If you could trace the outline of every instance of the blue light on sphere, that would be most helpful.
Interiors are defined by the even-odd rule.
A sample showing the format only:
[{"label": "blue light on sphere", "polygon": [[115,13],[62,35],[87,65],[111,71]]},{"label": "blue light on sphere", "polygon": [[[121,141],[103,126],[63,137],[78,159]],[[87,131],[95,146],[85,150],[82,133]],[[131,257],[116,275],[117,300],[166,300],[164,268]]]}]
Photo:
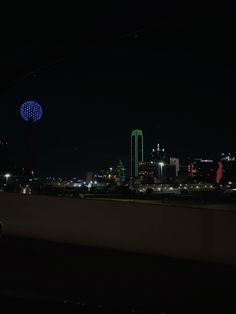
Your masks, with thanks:
[{"label": "blue light on sphere", "polygon": [[28,101],[24,103],[23,103],[20,109],[20,112],[23,119],[28,122],[31,121],[36,122],[40,120],[42,118],[43,112],[41,105],[34,101]]}]

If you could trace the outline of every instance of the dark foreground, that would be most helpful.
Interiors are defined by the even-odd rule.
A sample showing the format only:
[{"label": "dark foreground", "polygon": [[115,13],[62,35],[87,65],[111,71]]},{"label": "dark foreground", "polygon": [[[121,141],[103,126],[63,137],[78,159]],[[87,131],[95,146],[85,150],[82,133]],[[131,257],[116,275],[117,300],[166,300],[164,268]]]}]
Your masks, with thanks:
[{"label": "dark foreground", "polygon": [[236,268],[220,265],[202,263],[170,258],[106,250],[22,238],[4,237],[0,241],[0,258],[1,282],[0,286],[1,306],[6,306],[4,313],[10,312],[16,305],[19,312],[21,309],[33,312],[47,310],[62,310],[69,313],[129,313],[226,313],[227,309],[232,308],[232,313],[236,312],[235,294],[236,290]]}]

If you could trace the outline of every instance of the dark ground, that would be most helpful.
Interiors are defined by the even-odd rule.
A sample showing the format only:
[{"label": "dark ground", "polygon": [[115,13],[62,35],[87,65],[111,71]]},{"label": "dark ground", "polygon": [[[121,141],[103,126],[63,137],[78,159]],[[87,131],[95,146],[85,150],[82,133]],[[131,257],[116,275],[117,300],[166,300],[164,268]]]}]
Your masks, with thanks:
[{"label": "dark ground", "polygon": [[224,313],[232,307],[232,313],[236,313],[236,302],[234,302],[236,289],[236,268],[217,264],[209,264],[180,259],[91,248],[73,245],[21,238],[9,237],[1,238],[0,247],[1,285],[0,290],[2,306],[6,305],[9,311],[14,308],[41,312],[45,309],[62,310],[66,312],[87,313],[218,313]]}]

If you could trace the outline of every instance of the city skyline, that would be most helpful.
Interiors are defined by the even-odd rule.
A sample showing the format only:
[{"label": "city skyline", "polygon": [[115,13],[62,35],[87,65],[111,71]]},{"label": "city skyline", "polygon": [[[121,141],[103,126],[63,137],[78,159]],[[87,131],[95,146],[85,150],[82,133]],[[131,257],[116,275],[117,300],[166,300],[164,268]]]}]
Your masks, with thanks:
[{"label": "city skyline", "polygon": [[[24,124],[19,115],[19,105],[32,98],[44,107],[44,115],[39,126],[38,143],[40,164],[39,168],[47,173],[58,174],[84,173],[87,168],[95,169],[119,159],[129,164],[130,143],[129,134],[132,129],[143,129],[145,137],[145,146],[151,148],[160,142],[167,150],[180,158],[205,155],[211,158],[223,152],[234,152],[234,136],[236,132],[236,126],[234,122],[234,110],[236,99],[234,91],[236,67],[233,48],[230,43],[223,45],[224,49],[219,49],[218,44],[226,35],[230,37],[229,18],[222,26],[214,29],[217,36],[212,35],[211,21],[203,18],[198,26],[198,37],[194,37],[196,30],[188,21],[171,16],[171,18],[153,20],[152,24],[142,28],[127,22],[123,26],[126,32],[113,35],[110,42],[106,40],[110,35],[106,32],[102,35],[94,35],[94,40],[86,41],[80,39],[76,42],[69,38],[65,40],[35,40],[24,42],[9,50],[9,57],[2,56],[3,66],[3,73],[7,73],[1,86],[0,93],[1,114],[0,119],[0,138],[6,139],[14,152],[16,160],[20,158],[20,153],[24,144]],[[128,32],[134,28],[134,32]]]},{"label": "city skyline", "polygon": [[[153,154],[156,151],[164,152],[163,157],[159,160],[167,161],[168,164],[172,158],[174,160],[176,158],[180,159],[180,165],[185,167],[187,171],[187,165],[192,161],[196,161],[201,160],[209,162],[214,160],[216,162],[229,158],[235,161],[234,152],[224,152],[220,151],[213,157],[206,154],[206,153],[193,156],[186,156],[181,158],[177,155],[170,151],[168,151],[164,148],[160,148],[160,143],[156,143],[155,145],[148,147],[145,145],[140,147],[144,148],[140,151],[142,156],[140,160],[136,159],[136,178],[138,173],[137,166],[140,161],[146,162],[150,162],[155,158]],[[84,177],[88,171],[98,171],[99,169],[103,169],[115,166],[121,159],[117,156],[109,162],[107,164],[104,159],[98,167],[93,167],[89,164],[88,168],[84,169],[82,173],[78,173],[75,169],[72,169],[72,172],[65,171],[65,173],[61,172],[56,173],[40,171],[38,164],[40,164],[37,155],[36,160],[37,167],[33,170],[40,176],[63,177],[65,178],[74,177]],[[129,134],[132,140],[129,144],[129,154],[127,151],[126,154],[127,158],[123,158],[124,165],[127,171],[131,174],[131,167],[132,159],[130,153],[130,149],[132,152],[132,146],[135,147],[136,146],[132,145],[133,137],[136,133],[142,136],[142,140],[140,143],[148,142],[148,140],[145,136],[145,131],[143,134],[143,130],[131,130]],[[14,160],[14,156],[11,155],[13,150],[9,149],[9,142],[0,140],[0,144],[4,145],[6,153],[8,157],[9,161],[18,171],[24,167],[25,157],[24,148],[21,153],[21,158],[18,160]],[[27,126],[26,131],[26,140],[27,138],[28,131],[34,131],[34,135],[37,134],[34,129],[29,130]],[[138,145],[136,148],[138,153],[139,148]],[[38,128],[38,124],[34,127]],[[132,154],[136,154],[134,150]]]}]

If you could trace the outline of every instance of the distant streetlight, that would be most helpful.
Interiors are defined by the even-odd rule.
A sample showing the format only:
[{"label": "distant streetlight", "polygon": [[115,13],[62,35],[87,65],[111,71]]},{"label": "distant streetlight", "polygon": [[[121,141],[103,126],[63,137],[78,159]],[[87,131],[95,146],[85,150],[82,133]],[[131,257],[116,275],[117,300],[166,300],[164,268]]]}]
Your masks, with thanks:
[{"label": "distant streetlight", "polygon": [[11,176],[12,175],[8,173],[3,176],[6,178],[6,187],[8,183],[8,180]]}]

